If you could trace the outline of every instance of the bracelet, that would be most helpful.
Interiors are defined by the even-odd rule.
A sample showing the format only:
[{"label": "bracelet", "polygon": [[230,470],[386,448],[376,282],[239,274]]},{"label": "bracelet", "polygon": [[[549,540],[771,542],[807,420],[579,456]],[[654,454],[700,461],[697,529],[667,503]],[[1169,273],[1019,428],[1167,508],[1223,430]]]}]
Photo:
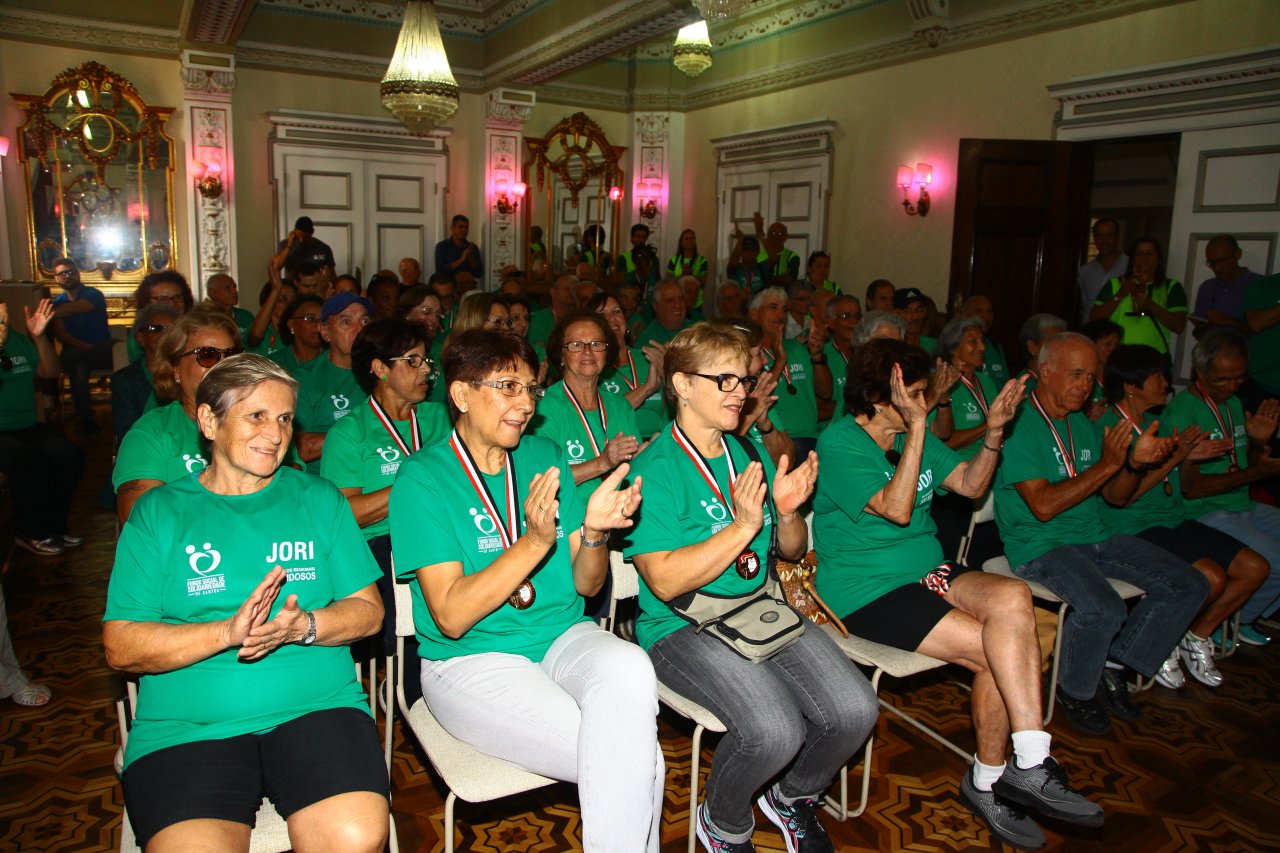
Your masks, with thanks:
[{"label": "bracelet", "polygon": [[984,442],[982,444],[982,448],[989,451],[993,453],[1000,453],[1003,447],[1003,443],[997,447],[992,447]]},{"label": "bracelet", "polygon": [[825,366],[828,364],[828,360],[826,356],[822,356],[820,361],[818,356],[811,356],[811,363],[816,366]]},{"label": "bracelet", "polygon": [[590,540],[585,533],[585,524],[580,529],[581,541],[581,545],[588,548],[597,548],[607,543],[609,538],[607,530],[599,540]]},{"label": "bracelet", "polygon": [[952,403],[951,400],[942,401],[940,400],[936,405],[937,408],[948,409],[952,407]]},{"label": "bracelet", "polygon": [[767,431],[757,425],[757,428],[762,436],[772,434],[776,430],[776,426],[771,424],[769,429]]}]

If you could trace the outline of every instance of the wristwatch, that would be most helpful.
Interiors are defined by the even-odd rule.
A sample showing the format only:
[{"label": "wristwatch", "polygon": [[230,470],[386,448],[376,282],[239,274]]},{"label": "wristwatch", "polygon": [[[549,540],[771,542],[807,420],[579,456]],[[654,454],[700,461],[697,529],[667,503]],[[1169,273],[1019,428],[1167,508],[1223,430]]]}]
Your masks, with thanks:
[{"label": "wristwatch", "polygon": [[297,644],[304,646],[309,646],[313,645],[317,637],[316,620],[313,611],[304,611],[307,617],[308,623],[308,629],[306,635]]},{"label": "wristwatch", "polygon": [[580,528],[581,546],[589,548],[597,548],[607,543],[609,539],[608,531],[605,531],[600,539],[594,540],[589,539],[586,534],[585,525]]}]

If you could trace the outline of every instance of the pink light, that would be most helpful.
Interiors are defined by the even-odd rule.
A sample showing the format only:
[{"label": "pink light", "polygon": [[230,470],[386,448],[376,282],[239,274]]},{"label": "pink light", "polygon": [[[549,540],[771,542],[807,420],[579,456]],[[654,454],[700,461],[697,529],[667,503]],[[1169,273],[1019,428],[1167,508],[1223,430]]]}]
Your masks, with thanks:
[{"label": "pink light", "polygon": [[510,182],[508,178],[497,178],[494,184],[496,193],[500,195],[504,195],[510,190]]},{"label": "pink light", "polygon": [[616,202],[622,198],[623,194],[622,188],[618,186],[612,186],[609,190],[609,197],[611,201]]},{"label": "pink light", "polygon": [[219,177],[222,171],[222,166],[220,162],[215,161],[205,164],[205,177]]},{"label": "pink light", "polygon": [[922,185],[929,185],[932,181],[932,167],[929,163],[918,162],[914,173],[915,181]]},{"label": "pink light", "polygon": [[913,182],[914,178],[913,170],[908,166],[903,165],[898,167],[897,172],[896,185],[904,189],[909,188]]},{"label": "pink light", "polygon": [[527,186],[525,182],[517,182],[513,185],[512,190],[513,194],[517,200],[522,199],[525,195],[527,191]]},{"label": "pink light", "polygon": [[8,137],[0,137],[0,157],[4,157],[8,155],[11,141]]}]

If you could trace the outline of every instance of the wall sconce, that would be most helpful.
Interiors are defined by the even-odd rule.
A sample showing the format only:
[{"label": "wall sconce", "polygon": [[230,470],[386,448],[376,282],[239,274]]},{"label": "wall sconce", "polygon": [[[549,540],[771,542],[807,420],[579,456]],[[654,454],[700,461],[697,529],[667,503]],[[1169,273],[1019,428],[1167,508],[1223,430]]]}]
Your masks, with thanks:
[{"label": "wall sconce", "polygon": [[661,183],[654,181],[647,181],[641,183],[641,201],[640,214],[643,219],[651,220],[655,219],[658,213],[658,201],[661,195]]},{"label": "wall sconce", "polygon": [[[919,162],[914,171],[908,166],[898,166],[896,184],[903,189],[903,199],[902,203],[907,215],[912,216],[918,215],[923,218],[928,214],[931,204],[931,200],[927,188],[932,179],[932,168],[930,164]],[[913,182],[920,185],[920,193],[916,205],[911,204],[908,193]]]},{"label": "wall sconce", "polygon": [[623,191],[621,187],[617,186],[613,186],[609,188],[608,196],[611,202],[617,202],[623,197]]},{"label": "wall sconce", "polygon": [[221,164],[215,161],[203,164],[202,174],[196,185],[201,196],[207,200],[219,198],[224,190],[220,176],[222,169]]},{"label": "wall sconce", "polygon": [[495,205],[498,213],[502,215],[510,215],[515,213],[527,190],[527,185],[523,182],[510,183],[505,177],[495,180],[495,189],[497,196]]},{"label": "wall sconce", "polygon": [[11,140],[7,137],[0,136],[0,158],[6,157],[9,151]]}]

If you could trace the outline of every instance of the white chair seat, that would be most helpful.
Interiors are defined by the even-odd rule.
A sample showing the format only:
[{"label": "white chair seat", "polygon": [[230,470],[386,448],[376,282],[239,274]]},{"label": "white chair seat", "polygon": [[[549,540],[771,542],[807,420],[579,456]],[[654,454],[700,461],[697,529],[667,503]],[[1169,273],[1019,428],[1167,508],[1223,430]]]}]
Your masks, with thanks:
[{"label": "white chair seat", "polygon": [[[842,637],[831,623],[820,626],[836,643],[844,654],[856,663],[881,670],[886,674],[896,678],[905,677],[944,666],[947,662],[916,653],[878,644],[853,635]],[[818,627],[810,625],[809,629]]]},{"label": "white chair seat", "polygon": [[702,706],[673,691],[663,683],[658,682],[658,695],[660,702],[708,731],[722,733],[726,731],[724,724],[713,714]]},{"label": "white chair seat", "polygon": [[[250,853],[281,853],[292,849],[286,821],[279,815],[269,800],[264,799],[256,815],[255,824],[250,841]],[[141,853],[126,810],[123,816],[120,851],[124,853]]]}]

